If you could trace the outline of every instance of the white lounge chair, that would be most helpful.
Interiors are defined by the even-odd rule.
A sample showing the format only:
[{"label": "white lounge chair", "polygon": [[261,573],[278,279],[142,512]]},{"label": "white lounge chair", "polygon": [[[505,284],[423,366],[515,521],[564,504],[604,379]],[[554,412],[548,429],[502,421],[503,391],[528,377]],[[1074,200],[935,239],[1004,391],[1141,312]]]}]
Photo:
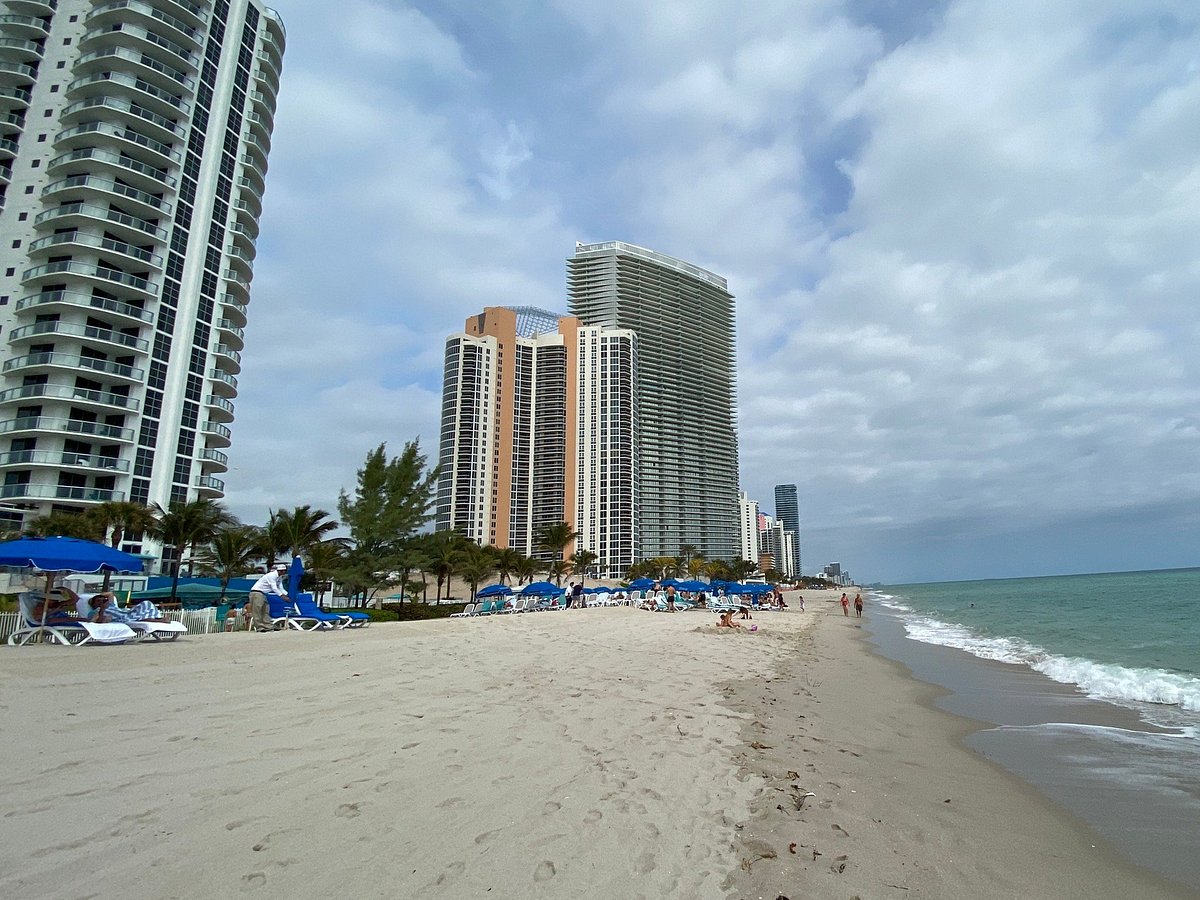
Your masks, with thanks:
[{"label": "white lounge chair", "polygon": [[18,646],[41,641],[71,646],[80,646],[86,643],[123,643],[134,640],[137,636],[134,630],[125,625],[117,623],[93,623],[73,618],[64,613],[57,613],[47,617],[34,617],[34,610],[43,598],[42,591],[29,591],[19,594],[19,603],[23,625],[8,638],[8,645]]}]

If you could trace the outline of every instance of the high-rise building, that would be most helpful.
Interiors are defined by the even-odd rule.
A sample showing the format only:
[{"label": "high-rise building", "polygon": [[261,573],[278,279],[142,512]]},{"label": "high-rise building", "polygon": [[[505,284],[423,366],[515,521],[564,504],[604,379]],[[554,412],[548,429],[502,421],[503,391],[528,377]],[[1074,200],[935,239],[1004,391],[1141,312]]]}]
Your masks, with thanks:
[{"label": "high-rise building", "polygon": [[580,325],[577,319],[527,307],[513,309],[490,307],[467,320],[464,331],[447,339],[439,462],[441,466],[436,521],[438,529],[458,528],[480,544],[513,549],[548,561],[551,555],[539,545],[543,529],[566,521],[579,534],[572,550],[589,550],[598,556],[592,573],[622,577],[639,555],[634,515],[637,495],[637,406],[633,388],[637,371],[637,341],[632,332]]},{"label": "high-rise building", "polygon": [[757,564],[760,556],[758,537],[759,531],[758,521],[760,513],[758,501],[750,499],[746,493],[740,491],[738,495],[739,511],[739,555],[742,559]]},{"label": "high-rise building", "polygon": [[637,509],[642,558],[679,555],[681,546],[691,545],[709,559],[730,559],[738,554],[738,455],[735,420],[735,337],[733,300],[724,278],[680,260],[620,241],[577,245],[575,255],[567,261],[570,312],[584,325],[624,329],[638,335],[637,399],[640,409],[640,497]]},{"label": "high-rise building", "polygon": [[801,558],[800,524],[797,488],[795,484],[781,484],[774,487],[776,515],[782,522],[785,529],[793,533],[793,550],[789,563],[791,570],[789,574],[797,576],[802,575]]},{"label": "high-rise building", "polygon": [[285,34],[279,15],[256,0],[7,0],[0,26],[0,301],[4,361],[0,388],[0,497],[30,514],[83,510],[99,502],[124,500],[145,504],[222,497],[237,385]]}]

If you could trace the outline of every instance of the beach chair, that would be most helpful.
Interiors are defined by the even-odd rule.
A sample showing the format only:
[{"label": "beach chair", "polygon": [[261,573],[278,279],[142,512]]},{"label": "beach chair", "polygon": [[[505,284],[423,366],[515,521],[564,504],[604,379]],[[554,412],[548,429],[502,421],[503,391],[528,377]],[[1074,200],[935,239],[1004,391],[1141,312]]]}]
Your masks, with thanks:
[{"label": "beach chair", "polygon": [[[160,621],[128,620],[121,623],[132,629],[135,633],[137,642],[152,639],[156,641],[169,642],[177,640],[181,635],[187,633],[187,627],[180,622],[172,621]],[[89,601],[93,595],[89,594],[81,594],[76,604],[78,615],[86,619],[91,612]],[[117,609],[123,612],[129,611],[121,607],[118,602]]]},{"label": "beach chair", "polygon": [[314,618],[299,615],[294,609],[293,605],[278,595],[270,594],[266,596],[268,601],[268,614],[272,625],[276,630],[289,628],[302,631],[326,630],[331,627]]},{"label": "beach chair", "polygon": [[18,600],[23,626],[11,634],[7,643],[14,646],[19,646],[42,641],[76,647],[88,643],[123,643],[137,639],[136,631],[120,623],[93,623],[80,620],[65,613],[55,613],[43,619],[34,616],[34,610],[43,598],[41,591],[28,591],[20,594]]},{"label": "beach chair", "polygon": [[346,628],[361,627],[370,622],[370,618],[366,613],[349,611],[336,613],[332,613],[321,610],[310,594],[296,594],[294,609],[299,616],[315,619],[320,623],[322,628]]},{"label": "beach chair", "polygon": [[462,611],[450,615],[449,617],[453,618],[468,617],[474,614],[479,607],[479,603],[468,603]]}]

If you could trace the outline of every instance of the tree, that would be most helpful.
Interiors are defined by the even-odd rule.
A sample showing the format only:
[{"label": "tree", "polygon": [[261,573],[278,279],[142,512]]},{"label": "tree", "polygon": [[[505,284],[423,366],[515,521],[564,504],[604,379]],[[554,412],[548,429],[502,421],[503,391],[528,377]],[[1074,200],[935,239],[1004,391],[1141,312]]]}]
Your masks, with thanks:
[{"label": "tree", "polygon": [[370,590],[372,577],[386,578],[399,568],[400,554],[422,525],[429,520],[435,499],[438,469],[426,470],[426,459],[419,451],[419,443],[415,440],[406,443],[400,457],[387,460],[384,443],[368,453],[363,466],[357,472],[357,483],[353,498],[343,490],[339,493],[338,514],[350,533],[353,550],[347,557],[349,572],[362,589]]},{"label": "tree", "polygon": [[330,514],[322,509],[313,510],[308,504],[289,510],[279,510],[273,514],[272,534],[277,547],[288,551],[289,558],[297,556],[304,557],[312,547],[324,540],[328,534],[338,528],[338,522],[330,518]]},{"label": "tree", "polygon": [[471,602],[475,601],[480,582],[486,579],[496,571],[496,561],[495,554],[490,552],[490,548],[481,547],[473,542],[469,542],[461,548],[458,569],[458,574],[471,586]]},{"label": "tree", "polygon": [[522,585],[531,582],[538,572],[542,571],[542,563],[537,559],[530,557],[526,557],[522,555],[511,570],[512,574],[516,576],[518,585]]},{"label": "tree", "polygon": [[189,550],[189,559],[194,558],[196,545],[208,542],[223,528],[236,524],[236,520],[218,502],[208,499],[201,499],[189,502],[172,502],[167,510],[156,504],[157,520],[151,533],[174,551],[171,600],[176,596],[183,552]]},{"label": "tree", "polygon": [[[107,501],[89,509],[84,515],[96,523],[102,530],[112,548],[118,549],[126,535],[152,532],[157,522],[154,512],[148,505],[126,501]],[[112,572],[105,570],[101,591],[108,591],[111,582]]]},{"label": "tree", "polygon": [[579,576],[582,583],[586,578],[586,574],[589,568],[594,565],[598,558],[597,554],[589,550],[578,550],[572,556],[570,560],[570,567],[572,573]]},{"label": "tree", "polygon": [[496,565],[496,570],[499,576],[499,583],[504,584],[510,575],[515,574],[520,567],[524,558],[522,554],[514,548],[494,549],[494,553]]},{"label": "tree", "polygon": [[232,577],[239,577],[252,569],[255,561],[260,557],[261,528],[241,524],[223,527],[213,535],[209,543],[202,547],[195,558],[204,576],[220,578],[223,596]]},{"label": "tree", "polygon": [[459,532],[452,530],[436,531],[422,540],[423,548],[426,559],[424,570],[434,576],[437,584],[436,601],[440,603],[442,588],[459,569],[463,559],[465,549],[464,544],[471,543]]},{"label": "tree", "polygon": [[324,586],[333,572],[344,564],[349,542],[344,539],[336,538],[317,543],[308,549],[308,558],[309,570],[316,582],[318,604],[324,604]]},{"label": "tree", "polygon": [[[579,537],[568,522],[562,522],[543,527],[538,538],[538,545],[539,549],[547,552],[550,557],[551,564],[556,561],[562,562],[567,548]],[[562,567],[556,572],[552,572],[556,578],[556,584],[561,586],[561,577],[566,567]]]},{"label": "tree", "polygon": [[43,537],[62,536],[102,542],[104,538],[103,528],[93,519],[83,514],[57,511],[32,519],[24,524],[23,535],[31,537]]}]

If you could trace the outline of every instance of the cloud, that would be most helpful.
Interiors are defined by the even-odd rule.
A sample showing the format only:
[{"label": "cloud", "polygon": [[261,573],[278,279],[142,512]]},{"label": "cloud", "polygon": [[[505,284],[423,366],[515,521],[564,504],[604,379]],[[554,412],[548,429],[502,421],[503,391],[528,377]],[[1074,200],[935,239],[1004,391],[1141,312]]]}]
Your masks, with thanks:
[{"label": "cloud", "polygon": [[[740,440],[744,487],[769,509],[774,483],[799,484],[807,569],[828,556],[867,576],[983,570],[989,544],[1031,549],[1060,523],[1115,549],[1111,564],[1187,564],[1171,528],[1199,536],[1179,505],[1200,500],[1200,376],[1198,292],[1200,69],[1194,47],[1200,12],[1177,2],[954,0],[920,7],[862,0],[661,3],[495,2],[481,18],[462,3],[298,3],[285,12],[289,35],[235,431],[228,497],[236,512],[301,501],[330,506],[369,448],[421,435],[426,451],[435,451],[443,339],[483,306],[529,304],[565,310],[563,261],[575,240],[628,239],[724,274],[738,299]],[[1008,574],[1086,569],[1096,554],[1064,538],[1059,561],[1040,544],[1024,570],[1016,552],[1003,555]],[[283,466],[273,447],[282,408],[288,430],[309,415],[304,447]],[[1137,545],[1112,538],[1124,527]]]}]

